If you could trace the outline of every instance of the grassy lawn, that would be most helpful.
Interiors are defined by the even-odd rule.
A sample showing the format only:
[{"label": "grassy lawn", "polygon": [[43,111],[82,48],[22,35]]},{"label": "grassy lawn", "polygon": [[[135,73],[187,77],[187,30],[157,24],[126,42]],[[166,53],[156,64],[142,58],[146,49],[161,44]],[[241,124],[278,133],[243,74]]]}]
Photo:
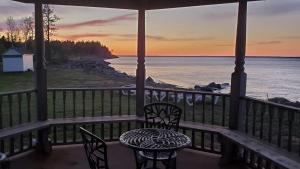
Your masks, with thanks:
[{"label": "grassy lawn", "polygon": [[[59,88],[80,87],[116,87],[121,86],[127,84],[136,83],[127,79],[117,79],[113,77],[97,74],[89,74],[81,70],[71,69],[73,70],[67,69],[63,69],[59,68],[49,67],[47,70],[47,80],[49,88],[56,88],[61,87]],[[6,73],[0,72],[0,93],[3,92],[31,89],[35,87],[35,78],[34,80],[35,72]]]}]

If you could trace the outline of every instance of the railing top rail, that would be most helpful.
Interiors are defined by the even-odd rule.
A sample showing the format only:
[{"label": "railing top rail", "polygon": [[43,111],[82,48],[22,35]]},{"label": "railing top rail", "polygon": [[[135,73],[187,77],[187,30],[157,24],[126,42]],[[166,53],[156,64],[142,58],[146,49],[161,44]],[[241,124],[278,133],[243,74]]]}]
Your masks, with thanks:
[{"label": "railing top rail", "polygon": [[245,97],[241,97],[247,100],[251,100],[255,102],[259,102],[270,105],[276,107],[282,108],[285,109],[289,109],[295,112],[296,112],[300,113],[300,108],[299,108],[292,106],[282,104],[268,101],[260,99],[250,97],[246,96]]},{"label": "railing top rail", "polygon": [[209,95],[220,96],[230,96],[230,94],[228,93],[215,93],[211,92],[197,91],[191,90],[177,89],[161,88],[155,88],[149,87],[145,87],[145,90],[151,90],[164,91],[173,92],[182,93],[197,94]]},{"label": "railing top rail", "polygon": [[136,90],[136,88],[130,87],[104,87],[102,88],[49,88],[46,90],[51,91],[85,91],[100,90]]},{"label": "railing top rail", "polygon": [[16,91],[4,92],[0,92],[0,96],[5,96],[10,95],[21,94],[35,92],[37,91],[34,89],[29,89],[27,90],[22,90]]}]

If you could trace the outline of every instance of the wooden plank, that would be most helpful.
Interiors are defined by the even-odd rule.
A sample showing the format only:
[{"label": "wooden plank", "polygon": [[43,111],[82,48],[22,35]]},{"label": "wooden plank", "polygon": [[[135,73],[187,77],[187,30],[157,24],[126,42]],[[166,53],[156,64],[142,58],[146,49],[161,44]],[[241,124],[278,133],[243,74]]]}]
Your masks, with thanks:
[{"label": "wooden plank", "polygon": [[49,118],[48,123],[55,126],[58,125],[80,124],[84,124],[101,123],[110,123],[115,122],[113,123],[124,122],[128,122],[137,120],[137,117],[134,115],[123,115],[121,116],[111,116],[93,117],[81,117],[57,119],[50,119]]},{"label": "wooden plank", "polygon": [[[205,124],[197,122],[183,121],[181,121],[179,125],[180,127],[181,128],[186,130],[203,131],[209,132],[212,133],[217,133],[215,134],[221,133],[224,131],[222,130],[227,130],[228,128],[220,126],[215,125]],[[138,117],[135,119],[139,122],[145,122],[145,119],[142,117]]]},{"label": "wooden plank", "polygon": [[21,134],[23,133],[27,133],[31,131],[42,129],[49,127],[51,125],[46,121],[42,121],[44,122],[39,122],[27,123],[19,125],[18,125],[14,127],[5,128],[0,130],[0,139],[4,139],[10,137],[16,136]]},{"label": "wooden plank", "polygon": [[291,169],[299,169],[300,167],[300,161],[299,157],[280,148],[275,147],[271,144],[265,143],[255,138],[248,136],[242,132],[229,130],[223,130],[221,134],[221,135],[230,140],[250,150],[271,161],[275,164],[280,166],[283,167]]}]

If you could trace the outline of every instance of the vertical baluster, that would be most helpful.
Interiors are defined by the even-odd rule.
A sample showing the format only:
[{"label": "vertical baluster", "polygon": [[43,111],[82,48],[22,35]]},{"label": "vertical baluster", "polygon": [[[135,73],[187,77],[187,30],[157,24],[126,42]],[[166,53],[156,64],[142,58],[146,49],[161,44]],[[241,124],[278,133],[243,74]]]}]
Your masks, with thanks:
[{"label": "vertical baluster", "polygon": [[131,90],[128,90],[128,99],[127,97],[128,104],[127,102],[128,106],[127,114],[130,115],[130,110],[131,104],[130,106],[131,102],[130,100],[131,98]]},{"label": "vertical baluster", "polygon": [[84,118],[86,115],[86,100],[85,102],[86,98],[85,100],[86,96],[86,92],[84,89],[82,92],[82,113],[84,114],[82,114]]},{"label": "vertical baluster", "polygon": [[119,124],[118,133],[119,138],[120,137],[122,133],[122,123],[121,122],[117,123]]},{"label": "vertical baluster", "polygon": [[[13,125],[13,121],[12,106],[12,95],[8,95],[9,112],[9,126],[12,127]],[[10,154],[13,154],[14,152],[14,138],[10,138]]]},{"label": "vertical baluster", "polygon": [[53,112],[53,119],[57,118],[56,117],[56,91],[53,91],[52,96],[52,102],[53,106],[52,104],[53,110],[52,109]]},{"label": "vertical baluster", "polygon": [[173,93],[175,94],[175,105],[178,105],[178,93],[177,92]]},{"label": "vertical baluster", "polygon": [[222,126],[225,126],[225,119],[226,117],[225,118],[226,114],[225,116],[226,110],[226,97],[224,96],[222,96]]},{"label": "vertical baluster", "polygon": [[265,110],[266,112],[265,108],[265,104],[262,103],[261,106],[261,114],[260,129],[260,139],[263,139],[263,135],[264,125],[264,120]]},{"label": "vertical baluster", "polygon": [[265,169],[271,169],[271,161],[270,160],[266,160],[266,162]]},{"label": "vertical baluster", "polygon": [[282,123],[284,116],[285,111],[283,109],[279,108],[278,109],[278,130],[277,143],[278,147],[281,147],[282,130]]},{"label": "vertical baluster", "polygon": [[248,133],[249,131],[249,117],[250,105],[250,101],[248,100],[246,100],[246,109],[245,124],[245,132]]},{"label": "vertical baluster", "polygon": [[161,102],[161,90],[158,90],[158,102]]},{"label": "vertical baluster", "polygon": [[250,162],[249,162],[251,167],[255,168],[254,165],[254,152],[252,150],[248,150],[250,151]]},{"label": "vertical baluster", "polygon": [[294,112],[290,110],[288,113],[288,151],[291,151],[292,149],[292,137],[293,137],[292,135],[293,131],[294,119],[295,115],[294,117]]},{"label": "vertical baluster", "polygon": [[12,127],[13,125],[13,120],[12,105],[12,95],[8,95],[8,99],[9,109],[9,126]]},{"label": "vertical baluster", "polygon": [[[76,116],[76,90],[73,90],[72,92],[72,96],[73,100],[72,98],[73,108],[73,118],[77,117]],[[77,135],[76,137],[77,134],[76,129],[76,125],[73,125],[73,143],[76,143],[76,139]]]},{"label": "vertical baluster", "polygon": [[[0,129],[3,129],[3,115],[2,106],[3,102],[2,104],[3,100],[3,96],[1,94],[0,96]],[[0,151],[3,152],[4,152],[4,141],[2,140],[0,140]]]},{"label": "vertical baluster", "polygon": [[192,130],[192,147],[195,148],[195,130]]},{"label": "vertical baluster", "polygon": [[64,89],[62,95],[63,93],[63,118],[66,118],[66,92]]},{"label": "vertical baluster", "polygon": [[153,90],[151,88],[150,93],[150,103],[153,103]]},{"label": "vertical baluster", "polygon": [[[203,115],[202,120],[203,125],[205,122],[205,118],[206,120],[205,116],[206,112],[205,114],[205,99],[206,97],[203,93],[202,98],[202,111]],[[204,142],[205,144],[205,132],[201,132],[201,146],[203,150],[205,148],[204,144],[205,146]]]},{"label": "vertical baluster", "polygon": [[211,139],[210,147],[211,151],[214,151],[214,134],[212,133],[210,133],[211,138],[210,141]]},{"label": "vertical baluster", "polygon": [[113,139],[113,123],[110,123],[109,134],[109,140],[112,141]]},{"label": "vertical baluster", "polygon": [[[96,90],[92,89],[92,117],[95,117],[95,91]],[[92,127],[92,133],[95,133],[95,125],[93,122]]]},{"label": "vertical baluster", "polygon": [[[22,94],[19,93],[18,96],[18,103],[19,117],[19,124],[23,123],[22,122]],[[20,136],[20,150],[23,151],[24,145],[24,136],[22,133]]]},{"label": "vertical baluster", "polygon": [[257,164],[256,168],[261,169],[263,168],[263,163],[262,165],[263,160],[262,162],[262,157],[258,156],[257,157]]},{"label": "vertical baluster", "polygon": [[[27,122],[31,122],[31,93],[29,92],[26,93],[27,107]],[[31,132],[27,135],[29,135],[29,146],[31,149],[32,145],[32,132]]]},{"label": "vertical baluster", "polygon": [[[56,119],[56,92],[54,89],[52,96],[52,103],[53,105],[52,104],[53,110],[53,119]],[[53,128],[53,134],[54,144],[58,143],[57,142],[57,128],[55,125]]]},{"label": "vertical baluster", "polygon": [[201,148],[204,149],[205,149],[205,132],[203,131],[201,131]]},{"label": "vertical baluster", "polygon": [[101,90],[101,115],[103,118],[104,114],[104,90]]},{"label": "vertical baluster", "polygon": [[268,142],[271,143],[272,143],[272,131],[273,123],[274,111],[273,113],[274,109],[272,106],[269,106],[269,120],[268,135]]},{"label": "vertical baluster", "polygon": [[[103,118],[104,114],[104,90],[101,90],[101,115]],[[105,139],[104,138],[104,125],[105,124],[101,123],[101,138]]]},{"label": "vertical baluster", "polygon": [[[110,90],[110,116],[113,116],[113,90]],[[111,142],[113,139],[113,123],[110,123],[110,138],[109,136]]]},{"label": "vertical baluster", "polygon": [[169,91],[166,91],[166,102],[169,103]]},{"label": "vertical baluster", "polygon": [[[66,92],[64,89],[62,95],[63,93],[63,118],[66,118]],[[66,125],[63,125],[63,143],[66,143],[67,139],[66,141]]]},{"label": "vertical baluster", "polygon": [[[122,90],[119,90],[119,116],[123,115],[122,114]],[[119,122],[118,125],[118,132],[119,130],[118,135],[120,137],[122,130],[122,123]]]},{"label": "vertical baluster", "polygon": [[23,123],[22,122],[22,96],[20,93],[17,95],[18,99],[18,104],[19,118],[19,124]]},{"label": "vertical baluster", "polygon": [[[128,115],[130,115],[130,107],[131,101],[130,103],[131,95],[131,90],[128,90]],[[132,129],[131,128],[131,124],[132,123],[128,122],[128,130]]]},{"label": "vertical baluster", "polygon": [[113,116],[113,90],[110,90],[110,116]]},{"label": "vertical baluster", "polygon": [[215,105],[214,104],[215,100],[215,96],[213,95],[212,95],[211,106],[212,113],[211,118],[211,124],[214,125],[215,121],[214,123],[215,109]]},{"label": "vertical baluster", "polygon": [[202,96],[202,111],[203,115],[202,119],[202,123],[205,123],[206,118],[205,117],[205,113],[206,115],[205,111],[206,113],[205,108],[205,104],[206,100],[205,102],[206,97],[204,93]]},{"label": "vertical baluster", "polygon": [[195,122],[195,93],[192,93],[192,105],[193,103],[192,110],[192,121]]},{"label": "vertical baluster", "polygon": [[255,102],[253,102],[252,107],[253,105],[253,110],[252,125],[252,135],[255,136],[256,132],[256,121],[257,107],[257,103]]},{"label": "vertical baluster", "polygon": [[122,90],[119,90],[119,116],[123,115],[122,114]]},{"label": "vertical baluster", "polygon": [[[83,112],[82,116],[85,117],[86,115],[86,92],[84,89],[82,92],[82,114]],[[86,126],[84,123],[83,127],[86,128]]]},{"label": "vertical baluster", "polygon": [[183,118],[185,122],[186,120],[186,102],[187,96],[186,98],[186,94],[184,91],[183,96]]}]

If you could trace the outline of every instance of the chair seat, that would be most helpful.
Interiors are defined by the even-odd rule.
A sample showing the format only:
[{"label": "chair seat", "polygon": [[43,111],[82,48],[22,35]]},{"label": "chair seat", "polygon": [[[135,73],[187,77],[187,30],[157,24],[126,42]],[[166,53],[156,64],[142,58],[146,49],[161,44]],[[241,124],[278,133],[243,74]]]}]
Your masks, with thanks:
[{"label": "chair seat", "polygon": [[[140,151],[138,152],[140,156],[145,158],[147,159],[154,160],[154,154],[153,152],[145,151]],[[157,156],[156,160],[168,160],[170,155],[170,152],[159,152],[158,154],[157,152]],[[170,159],[172,159],[176,158],[177,154],[176,152],[173,152]]]}]

